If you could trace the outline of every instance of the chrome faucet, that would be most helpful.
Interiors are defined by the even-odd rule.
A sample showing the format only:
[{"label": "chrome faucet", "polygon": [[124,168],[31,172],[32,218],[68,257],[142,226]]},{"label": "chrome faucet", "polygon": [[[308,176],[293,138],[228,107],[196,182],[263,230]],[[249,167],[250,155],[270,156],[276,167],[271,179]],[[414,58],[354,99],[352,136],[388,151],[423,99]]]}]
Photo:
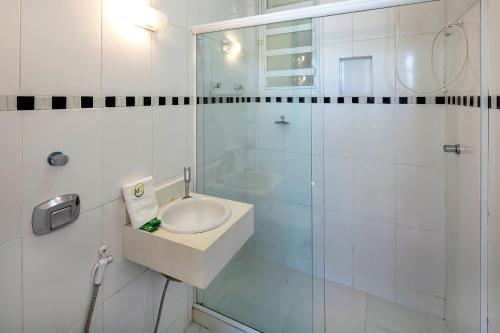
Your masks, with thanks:
[{"label": "chrome faucet", "polygon": [[185,190],[185,194],[183,198],[184,199],[192,198],[191,197],[189,193],[189,189],[191,178],[191,167],[184,167],[184,174]]}]

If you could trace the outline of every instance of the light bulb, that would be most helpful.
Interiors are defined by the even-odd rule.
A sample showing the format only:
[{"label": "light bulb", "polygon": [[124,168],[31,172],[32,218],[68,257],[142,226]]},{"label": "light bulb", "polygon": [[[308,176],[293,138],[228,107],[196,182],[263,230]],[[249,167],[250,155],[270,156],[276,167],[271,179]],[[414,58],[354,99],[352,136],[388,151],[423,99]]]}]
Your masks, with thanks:
[{"label": "light bulb", "polygon": [[230,39],[226,39],[222,42],[223,44],[222,49],[224,53],[226,53],[232,55],[236,55],[240,53],[242,49],[242,47],[240,43],[236,41],[234,41]]}]

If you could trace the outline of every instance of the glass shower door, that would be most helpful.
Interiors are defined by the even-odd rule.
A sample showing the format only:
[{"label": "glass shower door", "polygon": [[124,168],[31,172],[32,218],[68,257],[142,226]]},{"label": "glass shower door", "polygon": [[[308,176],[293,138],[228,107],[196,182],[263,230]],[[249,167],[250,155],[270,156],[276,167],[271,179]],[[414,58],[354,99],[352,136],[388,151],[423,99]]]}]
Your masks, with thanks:
[{"label": "glass shower door", "polygon": [[[206,290],[198,292],[197,302],[225,316],[265,333],[302,333],[313,332],[313,289],[322,285],[313,280],[313,271],[321,276],[321,265],[313,265],[317,254],[313,250],[313,223],[312,186],[313,182],[311,125],[314,83],[314,75],[304,75],[305,71],[313,72],[310,55],[287,53],[293,43],[301,43],[301,48],[311,42],[306,33],[296,34],[268,34],[273,27],[257,27],[198,35],[197,85],[199,100],[197,111],[197,190],[202,193],[255,204],[255,230],[253,236]],[[288,69],[271,67],[276,57],[289,60]],[[295,68],[298,60],[308,61],[306,68]],[[263,69],[259,64],[268,61],[270,68]],[[264,41],[269,40],[269,47]]]}]

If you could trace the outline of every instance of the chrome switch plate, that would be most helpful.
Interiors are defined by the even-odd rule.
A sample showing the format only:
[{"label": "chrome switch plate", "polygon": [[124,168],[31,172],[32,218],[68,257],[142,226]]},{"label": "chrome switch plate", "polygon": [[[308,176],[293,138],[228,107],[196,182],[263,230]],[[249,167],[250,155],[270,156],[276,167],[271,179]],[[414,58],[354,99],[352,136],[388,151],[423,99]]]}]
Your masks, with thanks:
[{"label": "chrome switch plate", "polygon": [[80,200],[78,194],[69,194],[55,197],[35,207],[32,216],[32,226],[35,236],[46,234],[64,227],[74,222],[78,219],[80,211]]}]

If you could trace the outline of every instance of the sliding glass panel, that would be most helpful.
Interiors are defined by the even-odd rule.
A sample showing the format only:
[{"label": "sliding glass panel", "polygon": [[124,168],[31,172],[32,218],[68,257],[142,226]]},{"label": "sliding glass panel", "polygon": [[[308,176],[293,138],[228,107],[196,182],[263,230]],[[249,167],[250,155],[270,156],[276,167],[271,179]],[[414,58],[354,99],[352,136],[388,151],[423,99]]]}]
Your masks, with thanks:
[{"label": "sliding glass panel", "polygon": [[[290,86],[307,84],[313,82],[313,76],[307,75],[267,78],[268,82],[285,90],[273,90],[270,95],[264,82],[260,80],[262,55],[261,44],[256,42],[264,31],[259,27],[199,35],[197,44],[198,54],[197,83],[200,103],[197,108],[197,190],[201,193],[254,204],[255,213],[255,230],[253,236],[206,290],[198,292],[198,303],[248,326],[266,333],[313,333],[313,304],[318,305],[318,314],[322,314],[323,291],[312,292],[322,286],[322,263],[316,264],[313,252],[313,212],[312,193],[313,189],[312,146],[312,89],[301,87],[300,93]],[[270,57],[268,64],[274,71],[311,67],[311,52]],[[296,39],[277,37],[274,47],[288,48],[311,43],[309,30],[309,41],[302,44],[291,44]],[[225,53],[223,46],[228,41],[241,44],[241,52],[234,54]],[[323,326],[323,319],[317,319],[317,325]],[[320,221],[322,215],[318,213],[316,218]],[[300,98],[288,99],[299,94]],[[234,85],[242,88],[234,91]]]},{"label": "sliding glass panel", "polygon": [[[478,333],[480,326],[480,292],[481,252],[480,189],[481,127],[480,95],[479,2],[461,8],[463,24],[455,23],[458,15],[445,12],[441,2],[429,3],[292,22],[200,35],[198,43],[198,90],[200,97],[198,108],[198,191],[255,204],[255,233],[237,256],[198,298],[199,303],[265,333],[383,332],[402,333]],[[227,39],[241,43],[242,53],[228,54],[222,47]],[[490,284],[496,284],[494,262],[490,268]],[[490,234],[492,256],[499,242]],[[496,303],[491,303],[490,312],[496,316]],[[230,102],[218,103],[219,95]]]}]

